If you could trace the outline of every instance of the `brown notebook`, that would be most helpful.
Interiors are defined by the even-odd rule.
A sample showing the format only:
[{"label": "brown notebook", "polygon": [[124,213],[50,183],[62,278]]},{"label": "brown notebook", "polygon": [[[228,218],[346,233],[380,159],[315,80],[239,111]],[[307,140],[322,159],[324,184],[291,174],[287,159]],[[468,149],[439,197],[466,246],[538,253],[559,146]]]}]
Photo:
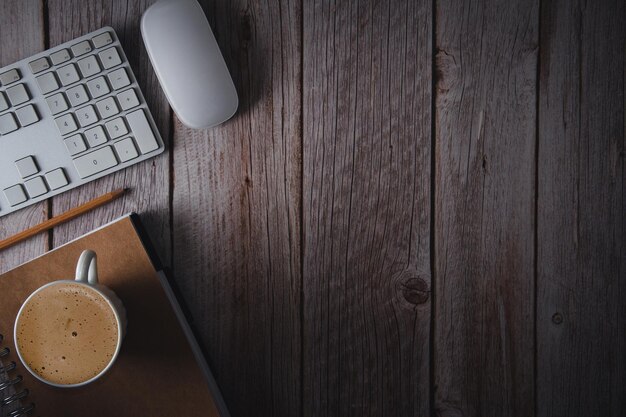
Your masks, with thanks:
[{"label": "brown notebook", "polygon": [[[12,410],[34,404],[36,410],[28,415],[45,417],[104,416],[110,417],[135,416],[187,416],[227,417],[228,413],[213,378],[156,257],[147,239],[136,214],[130,214],[16,268],[0,276],[0,333],[5,337],[0,343],[0,354],[8,347],[9,353],[0,359],[5,368],[12,368],[11,362],[15,362],[16,368],[0,374],[0,404],[0,415],[11,415]],[[12,333],[17,311],[28,295],[47,282],[60,279],[73,279],[77,260],[81,252],[86,249],[97,251],[99,280],[115,291],[125,305],[128,316],[128,327],[119,357],[108,373],[93,383],[81,388],[54,388],[40,382],[25,370],[16,355]],[[29,395],[7,405],[2,405],[4,398],[26,391]]]}]

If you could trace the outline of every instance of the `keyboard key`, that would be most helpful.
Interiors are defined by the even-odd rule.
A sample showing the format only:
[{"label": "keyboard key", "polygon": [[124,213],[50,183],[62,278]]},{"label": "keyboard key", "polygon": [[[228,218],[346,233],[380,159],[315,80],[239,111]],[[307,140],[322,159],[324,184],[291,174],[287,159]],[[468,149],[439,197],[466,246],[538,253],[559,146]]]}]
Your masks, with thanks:
[{"label": "keyboard key", "polygon": [[90,125],[98,121],[98,117],[93,106],[89,105],[75,111],[78,119],[79,123],[81,127],[85,127]]},{"label": "keyboard key", "polygon": [[28,101],[30,98],[28,92],[23,84],[18,84],[18,85],[8,88],[6,92],[12,105],[15,106]]},{"label": "keyboard key", "polygon": [[98,54],[101,61],[105,69],[108,69],[120,64],[122,62],[118,52],[116,48],[112,47],[103,51]]},{"label": "keyboard key", "polygon": [[90,56],[78,61],[78,63],[81,73],[84,78],[91,76],[100,72],[101,70],[100,66],[97,61],[95,55]]},{"label": "keyboard key", "polygon": [[1,116],[0,117],[0,134],[6,134],[11,132],[17,129],[19,127],[18,126],[15,120],[13,113],[8,113]]},{"label": "keyboard key", "polygon": [[92,49],[90,44],[89,41],[84,41],[79,43],[72,46],[71,48],[72,52],[76,58],[77,57],[83,55],[89,52],[91,52]]},{"label": "keyboard key", "polygon": [[21,79],[20,73],[17,69],[13,69],[8,71],[1,74],[0,75],[0,83],[3,85],[8,85]]},{"label": "keyboard key", "polygon": [[139,155],[131,138],[130,137],[122,140],[114,144],[115,149],[122,163],[131,160],[135,158]]},{"label": "keyboard key", "polygon": [[62,168],[58,168],[45,174],[46,180],[50,188],[53,190],[60,188],[67,185],[68,181]]},{"label": "keyboard key", "polygon": [[107,138],[102,126],[97,126],[84,132],[90,147],[94,147],[102,144],[106,142]]},{"label": "keyboard key", "polygon": [[85,144],[81,134],[76,134],[64,140],[65,145],[70,155],[73,156],[84,151],[88,148]]},{"label": "keyboard key", "polygon": [[5,197],[11,206],[14,206],[24,202],[28,199],[25,193],[21,184],[17,184],[8,188],[4,190]]},{"label": "keyboard key", "polygon": [[117,138],[129,132],[128,131],[124,122],[122,118],[116,118],[106,123],[105,126],[110,138],[113,139]]},{"label": "keyboard key", "polygon": [[110,146],[105,147],[97,150],[77,158],[73,161],[76,169],[81,177],[85,178],[115,166],[118,164],[117,160]]},{"label": "keyboard key", "polygon": [[67,49],[63,49],[50,55],[50,59],[51,59],[53,65],[57,65],[67,61],[71,59],[70,53]]},{"label": "keyboard key", "polygon": [[30,198],[34,198],[44,194],[48,191],[48,189],[42,177],[38,176],[24,182],[24,184],[28,193]]},{"label": "keyboard key", "polygon": [[57,75],[59,78],[63,87],[79,81],[80,77],[78,73],[74,64],[69,64],[56,71]]},{"label": "keyboard key", "polygon": [[35,74],[50,68],[50,65],[46,57],[43,57],[29,63],[30,68],[33,74]]},{"label": "keyboard key", "polygon": [[25,178],[32,175],[36,174],[39,170],[37,166],[33,157],[32,156],[28,156],[15,162],[16,167],[22,178]]},{"label": "keyboard key", "polygon": [[55,90],[59,88],[59,85],[53,72],[49,72],[36,78],[39,87],[42,94],[46,94]]},{"label": "keyboard key", "polygon": [[135,92],[134,89],[129,89],[117,95],[117,97],[123,110],[127,110],[134,107],[138,106],[140,104]]},{"label": "keyboard key", "polygon": [[127,115],[127,120],[129,124],[130,128],[133,133],[138,146],[141,153],[144,154],[152,151],[158,149],[159,146],[145,115],[143,110],[141,109]]},{"label": "keyboard key", "polygon": [[98,48],[105,46],[112,43],[113,41],[111,36],[109,32],[105,32],[91,39],[95,47]]},{"label": "keyboard key", "polygon": [[40,120],[35,109],[33,105],[27,105],[27,106],[17,109],[15,112],[21,126],[24,127],[32,124]]},{"label": "keyboard key", "polygon": [[130,80],[129,79],[125,68],[120,68],[108,74],[109,81],[113,89],[117,90],[130,84]]},{"label": "keyboard key", "polygon": [[89,97],[85,88],[82,84],[71,88],[67,90],[67,95],[72,106],[77,106],[86,102],[89,101]]},{"label": "keyboard key", "polygon": [[97,103],[96,105],[102,119],[105,119],[119,113],[119,109],[113,97],[109,97]]},{"label": "keyboard key", "polygon": [[53,115],[63,112],[69,108],[66,99],[62,93],[58,93],[47,98],[46,101],[50,110]]},{"label": "keyboard key", "polygon": [[93,98],[97,98],[106,94],[110,92],[109,88],[104,77],[99,77],[94,79],[87,82],[87,86],[90,93]]},{"label": "keyboard key", "polygon": [[61,135],[65,135],[74,131],[78,128],[72,114],[70,113],[67,114],[55,119],[58,129]]},{"label": "keyboard key", "polygon": [[3,93],[0,92],[0,112],[1,112],[9,108],[9,106],[5,98]]}]

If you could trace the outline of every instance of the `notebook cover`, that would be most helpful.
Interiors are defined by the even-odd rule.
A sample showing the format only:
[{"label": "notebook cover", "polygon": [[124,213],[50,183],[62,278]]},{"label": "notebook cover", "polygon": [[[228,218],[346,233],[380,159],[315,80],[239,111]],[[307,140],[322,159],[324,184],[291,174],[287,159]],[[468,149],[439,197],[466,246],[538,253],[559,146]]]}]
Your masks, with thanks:
[{"label": "notebook cover", "polygon": [[[226,417],[227,412],[219,413],[222,404],[219,392],[215,393],[212,378],[207,379],[206,363],[197,361],[193,353],[200,353],[186,323],[179,323],[180,309],[167,299],[172,296],[171,290],[159,275],[136,229],[131,216],[125,216],[116,221],[16,268],[0,276],[0,332],[5,338],[1,345],[11,348],[11,354],[2,361],[15,361],[19,367],[11,373],[22,375],[24,380],[18,388],[27,388],[30,393],[25,403],[36,403],[35,414],[48,417],[101,416],[191,416]],[[40,382],[25,370],[16,355],[13,337],[13,327],[17,313],[23,301],[36,289],[48,282],[60,279],[73,279],[77,260],[84,249],[92,249],[97,253],[99,279],[116,293],[125,305],[128,316],[128,326],[119,357],[113,367],[98,380],[82,388],[54,388]]]}]

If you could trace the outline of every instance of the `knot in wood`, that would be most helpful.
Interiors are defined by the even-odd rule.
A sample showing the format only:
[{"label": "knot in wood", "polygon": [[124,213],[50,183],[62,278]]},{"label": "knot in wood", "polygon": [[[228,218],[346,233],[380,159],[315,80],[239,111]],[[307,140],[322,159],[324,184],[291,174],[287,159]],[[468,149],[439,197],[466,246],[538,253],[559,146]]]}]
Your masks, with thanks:
[{"label": "knot in wood", "polygon": [[430,293],[428,283],[424,279],[417,277],[405,279],[400,285],[402,294],[406,301],[414,305],[422,304],[428,301]]},{"label": "knot in wood", "polygon": [[552,317],[552,322],[555,324],[560,325],[563,321],[563,317],[561,314],[557,312]]}]

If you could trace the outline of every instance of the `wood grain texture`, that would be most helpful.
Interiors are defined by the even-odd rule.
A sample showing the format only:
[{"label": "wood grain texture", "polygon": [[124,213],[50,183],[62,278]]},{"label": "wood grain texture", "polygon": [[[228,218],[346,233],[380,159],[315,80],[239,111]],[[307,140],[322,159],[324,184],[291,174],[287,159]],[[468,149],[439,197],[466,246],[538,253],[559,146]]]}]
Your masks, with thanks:
[{"label": "wood grain texture", "polygon": [[304,311],[303,318],[303,416],[425,416],[429,414],[429,353],[431,299],[430,236],[431,79],[432,70],[431,1],[398,0],[386,2],[364,1],[326,1],[304,2],[303,19],[303,125],[303,231],[304,235],[303,280]]},{"label": "wood grain texture", "polygon": [[437,1],[436,22],[436,128],[435,239],[436,281],[434,363],[436,413],[440,416],[532,416],[534,412],[534,237],[537,49],[539,14],[538,1],[485,1],[461,4],[452,0]]},{"label": "wood grain texture", "polygon": [[[0,68],[13,63],[45,49],[44,44],[44,20],[42,2],[38,0],[12,0],[0,2],[0,64]],[[46,202],[41,202],[0,218],[0,239],[7,238],[48,218],[48,207]],[[48,247],[48,236],[45,232],[0,253],[0,274],[26,261],[42,254]],[[0,139],[0,153],[3,146],[1,137]],[[25,31],[25,27],[30,29]]]},{"label": "wood grain texture", "polygon": [[537,294],[538,416],[623,416],[626,408],[626,194],[624,175],[625,129],[625,82],[626,8],[624,2],[616,0],[596,2],[576,1],[552,1],[542,5],[541,26],[539,150]]},{"label": "wood grain texture", "polygon": [[[150,160],[135,165],[124,170],[94,181],[53,198],[52,207],[52,214],[58,214],[107,192],[126,187],[131,189],[123,198],[111,204],[93,211],[68,224],[56,228],[53,232],[53,243],[55,247],[131,211],[140,212],[157,250],[165,263],[170,264],[169,185],[169,151]],[[141,14],[153,1],[118,0],[120,1],[49,0],[48,4],[49,38],[51,47],[66,42],[107,25],[114,28],[126,53],[128,59],[166,146],[169,146],[170,127],[170,110],[152,68],[143,45],[139,27]]]},{"label": "wood grain texture", "polygon": [[173,243],[174,275],[194,321],[192,325],[201,337],[201,343],[233,416],[292,416],[300,414],[300,309],[301,287],[300,238],[301,162],[301,79],[300,36],[301,20],[300,1],[267,2],[219,0],[201,2],[232,74],[240,99],[239,110],[229,122],[208,130],[191,130],[176,122],[174,136]]}]

